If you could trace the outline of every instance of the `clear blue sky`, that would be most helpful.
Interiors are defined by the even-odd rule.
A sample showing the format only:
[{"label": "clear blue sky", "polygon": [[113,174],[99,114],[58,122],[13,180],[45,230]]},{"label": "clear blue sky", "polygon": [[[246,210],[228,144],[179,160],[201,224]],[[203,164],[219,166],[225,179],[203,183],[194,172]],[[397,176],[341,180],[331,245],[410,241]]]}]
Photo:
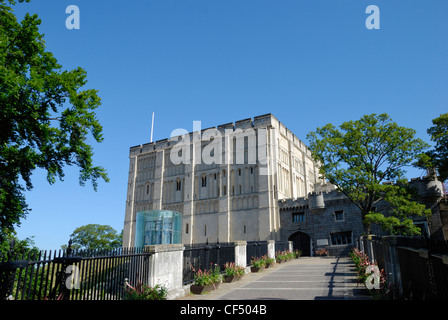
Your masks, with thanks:
[{"label": "clear blue sky", "polygon": [[[19,17],[26,11],[38,14],[42,21],[41,31],[45,34],[47,46],[66,70],[81,66],[88,72],[87,88],[98,89],[103,104],[96,114],[104,127],[105,142],[94,145],[96,163],[108,169],[111,183],[100,183],[98,193],[88,184],[84,187],[79,186],[77,168],[67,168],[65,181],[49,186],[42,171],[33,175],[34,189],[26,195],[32,211],[18,230],[19,238],[32,236],[40,249],[57,249],[67,242],[74,228],[91,223],[110,225],[118,231],[123,229],[130,146],[150,142],[151,112],[155,112],[154,140],[166,139],[175,128],[183,128],[191,132],[193,121],[200,120],[205,128],[271,112],[306,143],[306,133],[328,123],[339,125],[342,121],[359,119],[363,114],[387,112],[398,124],[416,129],[419,137],[429,142],[426,132],[432,119],[448,111],[448,1],[444,0],[222,0],[168,0],[96,1],[76,0],[41,1],[33,0],[28,4],[17,4],[16,12]],[[80,30],[69,30],[65,27],[66,7],[73,4],[80,8]],[[367,5],[377,5],[380,10],[380,30],[368,30],[365,26]],[[419,176],[422,172],[411,170],[408,177]]]}]

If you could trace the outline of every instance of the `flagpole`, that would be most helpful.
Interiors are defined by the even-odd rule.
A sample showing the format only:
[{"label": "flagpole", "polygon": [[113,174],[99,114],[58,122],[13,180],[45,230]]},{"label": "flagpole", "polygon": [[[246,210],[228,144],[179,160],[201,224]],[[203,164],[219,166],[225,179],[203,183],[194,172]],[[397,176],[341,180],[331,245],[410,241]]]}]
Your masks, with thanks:
[{"label": "flagpole", "polygon": [[151,139],[150,141],[152,144],[153,140],[153,134],[154,120],[154,111],[152,114],[152,118],[151,133]]}]

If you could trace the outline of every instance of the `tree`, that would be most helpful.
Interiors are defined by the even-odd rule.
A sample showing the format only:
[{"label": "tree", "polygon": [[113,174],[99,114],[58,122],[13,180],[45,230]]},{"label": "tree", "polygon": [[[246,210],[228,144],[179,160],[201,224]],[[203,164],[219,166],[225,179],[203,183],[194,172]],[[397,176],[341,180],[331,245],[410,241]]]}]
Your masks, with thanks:
[{"label": "tree", "polygon": [[39,248],[36,247],[34,242],[33,237],[29,237],[22,240],[18,239],[14,231],[8,231],[8,233],[3,235],[3,241],[0,242],[0,261],[4,261],[3,262],[9,258],[12,258],[12,260],[24,259],[26,256],[35,254],[39,252]]},{"label": "tree", "polygon": [[438,172],[440,181],[444,181],[448,179],[448,113],[445,113],[436,118],[432,120],[433,126],[428,129],[427,132],[431,137],[431,141],[435,141],[435,148],[427,152],[427,154],[431,159],[430,161],[431,163],[429,167],[436,168]]},{"label": "tree", "polygon": [[108,249],[121,247],[122,243],[122,234],[118,234],[116,230],[111,227],[107,225],[89,224],[75,229],[73,233],[70,236],[72,240],[72,249]]},{"label": "tree", "polygon": [[[96,142],[102,142],[102,127],[98,121],[94,110],[102,104],[96,90],[91,89],[81,90],[86,84],[86,73],[81,67],[70,71],[63,70],[51,52],[46,51],[44,38],[38,29],[41,22],[37,15],[26,14],[22,21],[18,22],[11,6],[16,4],[14,0],[0,0],[0,162],[0,227],[2,235],[15,228],[29,212],[24,192],[32,189],[31,175],[37,167],[47,171],[47,179],[50,184],[55,183],[57,177],[62,181],[64,176],[64,165],[80,167],[80,184],[84,185],[86,181],[91,180],[94,189],[97,189],[98,179],[109,181],[106,170],[93,164],[93,148],[86,142],[91,133]],[[18,0],[22,2],[30,0]]]},{"label": "tree", "polygon": [[[423,157],[423,150],[429,147],[424,141],[415,138],[415,130],[399,126],[386,114],[373,114],[363,116],[360,120],[344,122],[339,129],[330,124],[309,133],[307,137],[310,142],[310,148],[316,161],[321,162],[320,173],[333,184],[343,193],[360,209],[366,233],[370,233],[372,223],[377,223],[390,233],[413,234],[420,233],[412,221],[411,216],[426,216],[431,213],[424,206],[413,200],[412,195],[406,186],[407,182],[404,176],[406,166],[410,166]],[[383,215],[377,205],[381,201],[389,204],[388,215]],[[395,182],[392,184],[384,184],[384,182]]]}]

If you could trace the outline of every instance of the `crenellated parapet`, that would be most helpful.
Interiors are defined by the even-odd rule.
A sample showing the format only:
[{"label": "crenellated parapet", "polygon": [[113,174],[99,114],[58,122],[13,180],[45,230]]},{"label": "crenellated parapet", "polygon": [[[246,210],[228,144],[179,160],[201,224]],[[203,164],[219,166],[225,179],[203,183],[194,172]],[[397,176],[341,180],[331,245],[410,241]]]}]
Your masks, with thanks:
[{"label": "crenellated parapet", "polygon": [[277,129],[279,134],[292,141],[295,147],[306,153],[309,156],[311,156],[311,152],[303,142],[295,135],[282,123],[278,120],[271,113],[241,120],[203,129],[199,128],[199,130],[189,131],[181,129],[185,134],[179,135],[175,135],[169,138],[164,139],[140,145],[134,146],[130,148],[130,157],[142,154],[167,149],[178,143],[184,142],[185,135],[188,134],[191,142],[197,139],[197,135],[200,131],[202,137],[205,131],[216,130],[222,135],[228,135],[241,133],[241,131],[250,130],[254,130],[264,128],[272,128]]}]

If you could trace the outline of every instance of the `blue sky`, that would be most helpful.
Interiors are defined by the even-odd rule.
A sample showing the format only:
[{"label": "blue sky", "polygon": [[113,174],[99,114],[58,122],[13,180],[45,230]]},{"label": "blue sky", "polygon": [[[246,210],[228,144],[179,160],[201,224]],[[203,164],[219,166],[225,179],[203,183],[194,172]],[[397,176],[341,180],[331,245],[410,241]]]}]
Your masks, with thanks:
[{"label": "blue sky", "polygon": [[[28,4],[18,4],[15,10],[20,18],[25,11],[38,14],[42,20],[41,31],[45,36],[47,47],[65,69],[84,68],[89,76],[86,88],[98,89],[103,102],[97,114],[104,128],[104,143],[94,143],[95,162],[108,170],[111,183],[100,183],[97,193],[88,183],[84,188],[78,185],[78,169],[67,167],[65,180],[49,186],[42,171],[36,171],[33,177],[34,189],[26,194],[31,212],[18,231],[19,239],[32,236],[40,249],[57,249],[67,242],[74,228],[91,223],[110,225],[119,232],[123,228],[130,147],[149,142],[152,112],[155,112],[154,140],[166,139],[174,129],[181,128],[192,131],[193,121],[200,120],[205,128],[271,112],[306,144],[306,133],[328,123],[338,125],[343,121],[359,119],[363,114],[387,112],[398,124],[416,129],[418,136],[429,142],[426,130],[434,118],[448,111],[448,18],[448,2],[444,0],[355,0],[175,0],[89,1],[79,0],[41,1],[33,0]],[[65,8],[76,4],[80,10],[80,30],[67,30]],[[368,30],[365,25],[368,5],[377,5],[380,10],[380,30]],[[409,177],[419,176],[422,171],[410,169]]]}]

